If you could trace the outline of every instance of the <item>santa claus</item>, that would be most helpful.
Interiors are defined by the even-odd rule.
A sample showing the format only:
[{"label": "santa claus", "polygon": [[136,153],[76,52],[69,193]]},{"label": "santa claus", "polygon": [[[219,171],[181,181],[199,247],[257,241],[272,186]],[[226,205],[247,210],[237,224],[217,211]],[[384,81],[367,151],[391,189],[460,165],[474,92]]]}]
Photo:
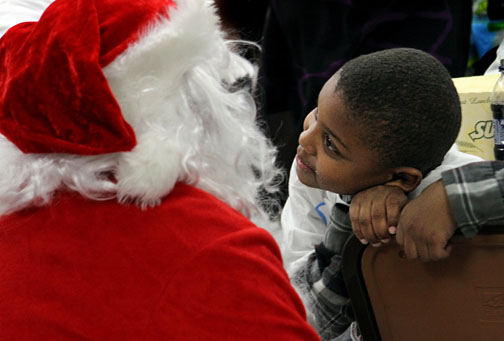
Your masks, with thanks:
[{"label": "santa claus", "polygon": [[257,126],[255,105],[250,90],[256,69],[225,40],[212,5],[202,0],[159,0],[137,1],[105,0],[13,0],[0,3],[0,145],[0,339],[70,339],[257,340],[262,338],[280,340],[314,340],[318,337],[305,321],[305,312],[282,267],[280,253],[271,235],[248,220],[264,221],[268,214],[260,194],[277,190],[274,183],[280,172],[274,165],[275,150]]}]

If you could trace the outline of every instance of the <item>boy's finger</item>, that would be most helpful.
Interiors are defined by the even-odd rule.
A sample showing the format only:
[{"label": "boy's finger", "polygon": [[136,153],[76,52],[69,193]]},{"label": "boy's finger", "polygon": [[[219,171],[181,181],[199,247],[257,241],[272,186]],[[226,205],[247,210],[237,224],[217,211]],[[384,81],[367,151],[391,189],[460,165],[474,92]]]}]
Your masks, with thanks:
[{"label": "boy's finger", "polygon": [[387,215],[385,206],[381,202],[378,204],[373,202],[371,209],[371,225],[373,229],[374,235],[380,240],[389,238],[387,219]]},{"label": "boy's finger", "polygon": [[372,221],[372,217],[371,208],[370,206],[366,207],[361,207],[359,214],[359,223],[364,240],[365,239],[372,243],[376,243],[379,242],[379,238],[377,237],[373,228]]},{"label": "boy's finger", "polygon": [[417,253],[419,259],[425,262],[425,261],[429,261],[431,258],[429,248],[427,244],[423,242],[417,242],[415,245],[415,246]]},{"label": "boy's finger", "polygon": [[442,246],[438,245],[430,247],[430,251],[431,259],[434,260],[440,260],[448,257],[449,255],[449,251],[445,248]]},{"label": "boy's finger", "polygon": [[349,214],[351,221],[353,230],[356,236],[363,244],[367,244],[369,234],[367,233],[368,227],[368,223],[366,217],[366,213],[368,209],[365,202],[359,200],[357,201],[353,201],[350,207]]},{"label": "boy's finger", "polygon": [[399,223],[396,229],[395,228],[396,241],[399,245],[403,246],[404,244],[404,234],[403,227],[400,222]]},{"label": "boy's finger", "polygon": [[352,227],[353,232],[357,238],[362,242],[360,243],[366,244],[367,242],[364,237],[364,236],[361,231],[361,227],[359,223],[359,216],[360,204],[356,202],[356,203],[352,202],[352,203],[349,210],[349,216],[351,221]]},{"label": "boy's finger", "polygon": [[418,255],[415,243],[410,239],[411,238],[406,237],[404,239],[404,251],[408,259],[413,259],[418,258]]},{"label": "boy's finger", "polygon": [[387,222],[388,226],[396,226],[398,223],[400,214],[402,207],[397,201],[393,200],[388,200],[386,204],[386,206]]},{"label": "boy's finger", "polygon": [[432,260],[440,260],[445,258],[449,256],[449,250],[447,247],[447,241],[442,237],[437,237],[430,245],[429,243],[430,252]]}]

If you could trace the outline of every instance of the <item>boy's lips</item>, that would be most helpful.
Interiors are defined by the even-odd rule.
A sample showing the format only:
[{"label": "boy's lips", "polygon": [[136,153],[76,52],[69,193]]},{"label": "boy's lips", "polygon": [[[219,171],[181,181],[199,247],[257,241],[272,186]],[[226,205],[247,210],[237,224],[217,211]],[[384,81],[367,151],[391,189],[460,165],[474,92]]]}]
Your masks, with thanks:
[{"label": "boy's lips", "polygon": [[305,171],[315,172],[314,168],[308,163],[298,154],[296,156],[296,163],[298,167]]}]

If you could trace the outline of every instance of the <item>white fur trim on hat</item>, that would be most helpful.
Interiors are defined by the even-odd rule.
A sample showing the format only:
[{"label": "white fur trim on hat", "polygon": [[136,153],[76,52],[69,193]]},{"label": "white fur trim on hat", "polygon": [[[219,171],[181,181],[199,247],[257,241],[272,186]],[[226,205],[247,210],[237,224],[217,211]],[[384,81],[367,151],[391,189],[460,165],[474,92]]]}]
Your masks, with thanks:
[{"label": "white fur trim on hat", "polygon": [[[160,198],[170,192],[176,181],[181,180],[181,159],[184,154],[173,142],[175,132],[169,130],[178,124],[177,119],[178,115],[192,115],[188,110],[192,104],[183,102],[189,100],[184,93],[184,78],[195,72],[194,67],[219,56],[214,55],[223,43],[222,32],[219,27],[219,19],[213,7],[208,5],[208,1],[196,0],[176,1],[176,7],[170,10],[169,19],[160,19],[140,35],[139,41],[133,44],[103,70],[114,95],[119,103],[124,118],[133,128],[137,137],[137,146],[130,152],[122,153],[116,176],[119,188],[118,195],[121,200],[132,198],[143,205],[153,205],[159,202]],[[242,75],[254,73],[253,68],[240,70]],[[228,80],[236,79],[238,75],[228,75]],[[229,68],[235,72],[238,68]]]}]

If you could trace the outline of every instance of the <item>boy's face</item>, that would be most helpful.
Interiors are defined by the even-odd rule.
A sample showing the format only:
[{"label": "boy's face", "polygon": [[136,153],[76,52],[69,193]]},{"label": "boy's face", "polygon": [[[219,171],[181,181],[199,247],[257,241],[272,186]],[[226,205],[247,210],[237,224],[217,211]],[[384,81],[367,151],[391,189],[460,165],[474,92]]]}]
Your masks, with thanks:
[{"label": "boy's face", "polygon": [[299,180],[307,186],[318,188],[341,194],[354,194],[366,188],[386,182],[392,179],[394,173],[389,169],[385,168],[378,163],[379,158],[359,137],[366,133],[365,128],[347,118],[347,110],[339,94],[334,92],[339,76],[334,76],[328,80],[319,94],[318,107],[308,114],[304,122],[304,131],[300,134],[296,158],[296,170]]}]

